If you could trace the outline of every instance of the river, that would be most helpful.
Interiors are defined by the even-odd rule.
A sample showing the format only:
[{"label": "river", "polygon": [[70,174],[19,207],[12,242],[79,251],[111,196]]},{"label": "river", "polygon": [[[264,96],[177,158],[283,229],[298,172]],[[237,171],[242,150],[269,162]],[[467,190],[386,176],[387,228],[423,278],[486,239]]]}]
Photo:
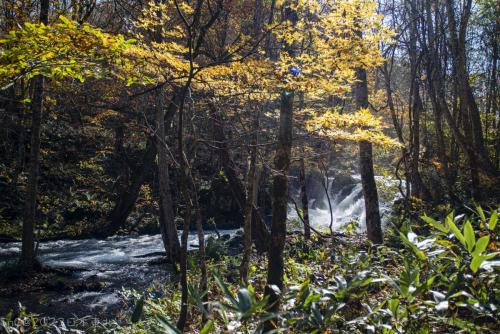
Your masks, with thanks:
[{"label": "river", "polygon": [[[160,235],[144,235],[140,236],[121,236],[111,237],[104,240],[91,239],[79,240],[60,240],[40,243],[38,249],[38,257],[43,266],[62,271],[56,275],[53,273],[39,274],[34,285],[8,284],[0,288],[0,315],[5,314],[11,309],[18,309],[18,301],[31,311],[49,316],[65,317],[91,315],[97,316],[102,319],[108,317],[115,317],[123,310],[129,309],[130,303],[122,294],[123,288],[143,290],[154,285],[160,286],[172,277],[173,273],[170,266],[160,260],[164,250]],[[309,199],[311,224],[317,228],[327,229],[331,219],[329,202],[331,204],[333,220],[332,226],[335,231],[353,220],[359,221],[359,230],[364,230],[364,203],[359,176],[354,175],[351,183],[337,188],[333,179],[329,179],[326,187],[329,194],[318,192]],[[20,242],[0,244],[0,264],[12,261],[20,255]],[[392,200],[381,201],[381,212],[385,215],[396,196],[391,196]],[[298,219],[295,207],[290,203],[288,216],[291,221]],[[196,247],[197,239],[195,234],[190,234],[189,239],[190,248]],[[220,234],[234,235],[237,230],[221,230]],[[379,177],[379,181],[389,185],[396,181]],[[292,188],[290,192],[293,196],[298,197],[298,189]],[[215,232],[207,231],[206,236],[213,236]]]}]

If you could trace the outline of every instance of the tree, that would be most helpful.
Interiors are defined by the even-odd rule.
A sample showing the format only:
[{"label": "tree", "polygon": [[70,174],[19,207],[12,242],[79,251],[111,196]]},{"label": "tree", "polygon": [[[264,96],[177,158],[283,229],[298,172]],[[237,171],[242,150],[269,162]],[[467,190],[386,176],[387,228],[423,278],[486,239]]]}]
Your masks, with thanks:
[{"label": "tree", "polygon": [[[368,239],[375,243],[381,244],[383,240],[380,215],[377,189],[374,176],[372,152],[372,143],[366,140],[361,140],[359,143],[359,162],[365,205],[366,226]],[[359,108],[368,108],[368,90],[366,73],[365,69],[359,68],[361,69],[357,69],[357,77],[358,81],[355,85],[354,90],[356,101],[356,106]]]},{"label": "tree", "polygon": [[[156,128],[155,141],[158,154],[158,171],[159,193],[160,201],[159,205],[160,211],[160,228],[167,253],[171,263],[177,263],[180,259],[180,246],[175,221],[174,210],[170,186],[168,149],[166,141],[165,118],[163,91],[158,89],[157,93],[156,114]],[[177,101],[174,96],[173,100],[169,102],[169,107],[175,110]]]},{"label": "tree", "polygon": [[[39,166],[41,122],[43,106],[44,88],[44,84],[45,78],[41,75],[37,75],[32,79],[33,91],[33,100],[31,105],[32,117],[30,148],[30,163],[29,170],[28,185],[25,202],[25,212],[23,222],[22,247],[21,261],[25,272],[29,272],[33,270],[35,257],[34,250],[34,229],[36,218],[36,212],[38,189]],[[40,4],[40,23],[47,25],[49,12],[49,0],[42,0]]]}]

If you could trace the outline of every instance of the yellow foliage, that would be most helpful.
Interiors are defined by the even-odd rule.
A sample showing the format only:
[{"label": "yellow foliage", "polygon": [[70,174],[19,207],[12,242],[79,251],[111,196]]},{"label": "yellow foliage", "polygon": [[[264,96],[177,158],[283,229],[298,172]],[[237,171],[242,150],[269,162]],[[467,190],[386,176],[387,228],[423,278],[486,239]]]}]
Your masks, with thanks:
[{"label": "yellow foliage", "polygon": [[87,24],[80,25],[62,15],[57,22],[50,25],[26,23],[22,28],[10,31],[0,42],[0,86],[9,85],[22,78],[29,79],[34,76],[41,75],[57,79],[69,77],[82,81],[88,77],[100,77],[111,74],[118,76],[119,68],[127,65],[127,59],[121,57],[132,44],[134,40],[127,40],[121,35],[111,35],[104,32]]},{"label": "yellow foliage", "polygon": [[375,116],[367,109],[361,109],[352,114],[342,114],[334,110],[329,110],[320,115],[311,110],[305,110],[313,115],[312,119],[307,121],[306,126],[307,130],[318,134],[327,137],[332,140],[361,141],[368,141],[381,146],[400,146],[399,142],[385,135],[382,131],[385,126],[381,118]]}]

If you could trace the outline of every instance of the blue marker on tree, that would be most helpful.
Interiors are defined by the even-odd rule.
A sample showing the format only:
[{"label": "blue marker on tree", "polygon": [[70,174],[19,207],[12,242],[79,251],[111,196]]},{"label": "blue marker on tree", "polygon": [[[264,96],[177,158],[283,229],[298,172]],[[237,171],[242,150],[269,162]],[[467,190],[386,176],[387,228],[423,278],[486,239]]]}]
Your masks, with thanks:
[{"label": "blue marker on tree", "polygon": [[296,66],[298,67],[292,67],[289,69],[290,73],[294,76],[300,76],[298,75],[302,74],[300,66]]}]

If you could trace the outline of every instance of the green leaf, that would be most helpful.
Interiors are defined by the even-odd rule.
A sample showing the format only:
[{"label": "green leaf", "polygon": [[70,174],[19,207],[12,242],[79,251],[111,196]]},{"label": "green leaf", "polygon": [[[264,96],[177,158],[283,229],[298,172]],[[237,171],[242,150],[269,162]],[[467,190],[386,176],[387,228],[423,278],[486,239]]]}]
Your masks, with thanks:
[{"label": "green leaf", "polygon": [[463,228],[464,234],[465,242],[467,246],[468,251],[471,253],[475,245],[475,236],[474,231],[471,224],[469,220],[465,222],[464,229]]},{"label": "green leaf", "polygon": [[486,249],[489,243],[490,239],[490,237],[488,236],[483,236],[477,240],[474,251],[472,254],[474,256],[482,254]]},{"label": "green leaf", "polygon": [[462,245],[466,246],[466,244],[465,239],[463,235],[455,224],[453,220],[452,216],[449,215],[446,219],[446,223],[448,224],[449,228]]},{"label": "green leaf", "polygon": [[160,315],[156,315],[156,318],[163,329],[169,334],[182,334],[176,327],[176,326],[172,324],[169,320],[164,317]]},{"label": "green leaf", "polygon": [[477,272],[480,266],[485,259],[486,261],[486,257],[481,255],[477,255],[475,256],[474,256],[470,264],[470,269],[475,273]]},{"label": "green leaf", "polygon": [[448,233],[449,232],[449,228],[441,224],[432,218],[428,216],[424,215],[425,216],[421,216],[421,219],[428,224],[444,233]]},{"label": "green leaf", "polygon": [[494,258],[498,255],[500,254],[500,252],[493,252],[495,253],[490,253],[486,255],[483,255],[485,259],[486,260],[490,260]]},{"label": "green leaf", "polygon": [[207,322],[200,332],[200,334],[207,334],[212,330],[214,329],[214,324],[212,320],[211,320]]},{"label": "green leaf", "polygon": [[482,221],[485,222],[486,220],[486,219],[483,209],[482,210],[481,206],[477,206],[477,208],[476,208],[479,215]]},{"label": "green leaf", "polygon": [[394,317],[397,317],[398,310],[400,303],[401,302],[397,299],[391,299],[388,303],[388,307]]},{"label": "green leaf", "polygon": [[493,210],[493,211],[488,223],[488,227],[490,230],[494,230],[497,224],[498,220],[498,211],[497,209]]},{"label": "green leaf", "polygon": [[419,249],[418,248],[415,244],[410,241],[404,234],[400,232],[400,236],[404,243],[405,243],[411,248],[413,252],[417,257],[417,258],[421,260],[425,260],[426,258],[426,256],[424,252]]}]

